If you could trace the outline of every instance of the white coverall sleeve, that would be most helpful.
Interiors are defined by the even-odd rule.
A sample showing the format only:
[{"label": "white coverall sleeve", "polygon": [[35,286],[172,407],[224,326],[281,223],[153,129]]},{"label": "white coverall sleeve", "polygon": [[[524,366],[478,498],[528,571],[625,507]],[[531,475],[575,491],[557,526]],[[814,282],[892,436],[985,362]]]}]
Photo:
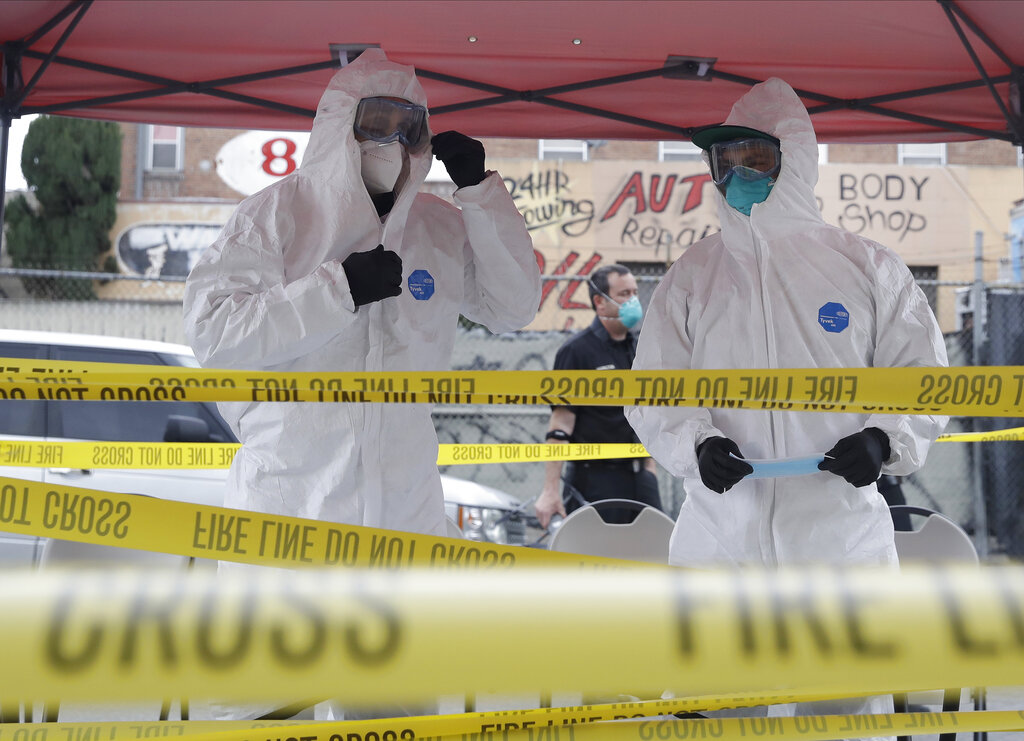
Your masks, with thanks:
[{"label": "white coverall sleeve", "polygon": [[[901,263],[880,287],[877,307],[874,367],[946,367],[948,363],[943,337],[924,294],[914,281],[910,271]],[[872,414],[863,427],[877,427],[889,436],[891,455],[882,468],[882,474],[906,475],[919,469],[924,463],[929,448],[948,423],[948,417],[941,416],[887,414]]]},{"label": "white coverall sleeve", "polygon": [[257,197],[243,203],[227,223],[217,240],[208,248],[189,275],[184,296],[185,334],[201,364],[208,367],[239,368],[267,368],[293,360],[323,346],[355,319],[355,307],[341,261],[329,260],[306,275],[289,282],[286,278],[283,245],[295,236],[295,225],[286,203],[282,205],[278,190],[264,199]]},{"label": "white coverall sleeve", "polygon": [[541,289],[540,274],[531,239],[523,217],[516,207],[499,174],[491,171],[478,185],[461,188],[455,192],[454,201],[461,211],[467,239],[464,249],[464,300],[460,312],[470,320],[482,324],[495,334],[519,329],[532,322],[539,306]]},{"label": "white coverall sleeve", "polygon": [[[706,408],[685,407],[633,406],[625,408],[625,415],[641,441],[657,462],[676,477],[699,478],[696,454],[696,446],[708,437],[725,435],[712,425],[710,413]],[[687,310],[684,292],[671,286],[671,280],[662,281],[653,294],[639,339],[633,369],[638,371],[671,369],[686,370],[691,368],[693,343],[686,330]]]}]

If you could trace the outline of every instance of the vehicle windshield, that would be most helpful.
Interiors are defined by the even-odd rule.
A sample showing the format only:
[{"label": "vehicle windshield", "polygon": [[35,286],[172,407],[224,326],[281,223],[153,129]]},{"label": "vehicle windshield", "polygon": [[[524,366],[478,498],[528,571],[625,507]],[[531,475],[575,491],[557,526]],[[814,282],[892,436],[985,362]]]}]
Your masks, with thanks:
[{"label": "vehicle windshield", "polygon": [[165,354],[165,359],[168,365],[174,365],[191,368],[200,368],[201,366],[194,356],[182,354]]}]

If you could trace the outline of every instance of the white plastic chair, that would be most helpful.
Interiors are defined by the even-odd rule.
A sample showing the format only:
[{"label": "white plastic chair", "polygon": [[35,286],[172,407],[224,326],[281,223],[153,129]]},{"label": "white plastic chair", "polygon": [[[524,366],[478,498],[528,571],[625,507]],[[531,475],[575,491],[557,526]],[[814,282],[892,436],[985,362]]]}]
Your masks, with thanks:
[{"label": "white plastic chair", "polygon": [[[950,564],[979,565],[980,561],[974,545],[967,533],[956,523],[940,513],[925,508],[907,505],[895,505],[889,509],[893,515],[918,515],[927,518],[918,530],[896,530],[894,535],[897,554],[902,565],[921,564]],[[893,697],[898,712],[905,712],[908,705],[928,705],[941,703],[943,711],[960,711],[962,688],[948,688],[942,693],[916,693]],[[975,709],[980,710],[985,706],[984,688],[979,688],[974,694]],[[939,741],[955,741],[955,733],[939,734]],[[974,733],[975,739],[986,739],[988,734]],[[909,739],[909,736],[900,736],[901,740]],[[893,517],[897,522],[902,518]]]},{"label": "white plastic chair", "polygon": [[[655,508],[634,500],[610,499],[593,502],[570,513],[554,533],[549,544],[549,550],[586,555],[667,564],[670,538],[675,524],[672,518]],[[599,509],[624,509],[639,511],[634,521],[626,524],[605,522],[599,514]],[[611,702],[620,700],[587,698],[581,694],[560,692],[559,705],[585,704],[592,701]],[[552,693],[543,692],[541,698],[541,707],[552,707]]]},{"label": "white plastic chair", "polygon": [[[563,522],[553,536],[549,546],[550,550],[588,555],[667,564],[670,538],[675,524],[671,518],[657,509],[632,500],[610,499],[594,502],[571,513]],[[606,523],[597,511],[604,508],[628,508],[640,511],[632,523],[624,524]]]},{"label": "white plastic chair", "polygon": [[892,513],[899,514],[920,515],[927,518],[919,529],[908,531],[895,531],[896,548],[901,564],[924,563],[930,564],[943,563],[954,563],[978,565],[980,561],[973,543],[968,535],[959,525],[940,513],[924,508],[906,505],[897,505],[890,508]]}]

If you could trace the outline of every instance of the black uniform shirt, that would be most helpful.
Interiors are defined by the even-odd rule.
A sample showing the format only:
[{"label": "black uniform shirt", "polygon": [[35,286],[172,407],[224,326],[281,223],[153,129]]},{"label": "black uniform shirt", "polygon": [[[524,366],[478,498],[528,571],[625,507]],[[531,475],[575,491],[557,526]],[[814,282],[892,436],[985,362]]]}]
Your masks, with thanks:
[{"label": "black uniform shirt", "polygon": [[[632,333],[628,333],[626,338],[620,341],[612,340],[599,318],[595,317],[591,325],[573,336],[556,352],[553,370],[630,370],[635,356],[636,340]],[[570,410],[577,416],[572,437],[573,443],[639,443],[638,438],[624,416],[622,407],[600,406],[570,406]]]}]

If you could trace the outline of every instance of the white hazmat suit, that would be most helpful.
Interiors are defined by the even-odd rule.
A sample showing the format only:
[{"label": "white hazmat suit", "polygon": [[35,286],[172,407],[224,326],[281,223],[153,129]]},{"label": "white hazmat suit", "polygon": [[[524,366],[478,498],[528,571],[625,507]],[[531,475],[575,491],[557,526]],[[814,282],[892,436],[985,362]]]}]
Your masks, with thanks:
[{"label": "white hazmat suit", "polygon": [[[811,121],[797,94],[782,80],[771,79],[754,87],[736,103],[725,123],[752,128],[776,136],[781,142],[781,172],[766,201],[753,205],[749,218],[730,206],[715,188],[722,231],[694,244],[677,260],[655,291],[640,335],[634,369],[850,368],[947,365],[944,341],[926,299],[900,258],[880,244],[824,223],[815,200],[818,151]],[[643,443],[661,465],[683,480],[686,493],[670,544],[670,563],[694,567],[779,566],[810,563],[896,565],[892,518],[875,485],[857,488],[828,471],[799,477],[742,480],[722,495],[701,484],[695,447],[710,436],[732,438],[747,459],[776,459],[824,453],[842,438],[872,426],[887,433],[892,451],[881,472],[904,476],[918,469],[946,421],[945,417],[712,408],[631,407],[625,414]],[[823,709],[819,704],[795,712],[892,712],[888,697]]]},{"label": "white hazmat suit", "polygon": [[[382,223],[360,176],[360,147],[352,130],[356,108],[362,97],[391,96],[426,106],[425,95],[411,68],[390,62],[379,49],[370,49],[333,77],[321,99],[301,167],[281,181],[244,200],[190,274],[184,295],[186,336],[205,367],[290,371],[447,371],[460,313],[498,333],[521,328],[532,320],[539,304],[539,271],[525,224],[498,174],[490,173],[477,185],[461,188],[454,196],[458,208],[418,191],[431,165],[431,147],[409,154],[395,189],[395,204]],[[232,464],[225,506],[270,513],[430,534],[445,535],[443,497],[436,463],[437,441],[428,405],[238,402],[218,405],[243,445]],[[355,307],[342,262],[349,254],[373,249],[381,243],[402,260],[402,295]]]}]

